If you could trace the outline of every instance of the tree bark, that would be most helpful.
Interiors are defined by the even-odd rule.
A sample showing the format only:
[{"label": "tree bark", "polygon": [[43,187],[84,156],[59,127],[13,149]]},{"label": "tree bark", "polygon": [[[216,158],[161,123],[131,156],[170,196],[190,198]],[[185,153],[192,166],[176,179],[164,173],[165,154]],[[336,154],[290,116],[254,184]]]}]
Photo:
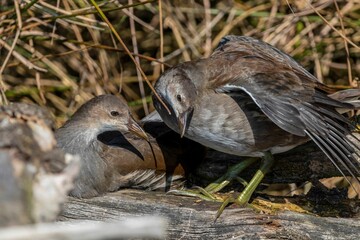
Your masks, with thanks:
[{"label": "tree bark", "polygon": [[282,211],[272,215],[259,213],[249,208],[240,208],[234,205],[226,209],[217,221],[214,222],[219,203],[207,202],[198,202],[191,198],[155,192],[147,192],[135,190],[121,190],[121,191],[90,199],[81,199],[69,198],[59,219],[60,221],[95,220],[99,221],[120,220],[133,216],[142,216],[147,215],[164,217],[168,221],[167,234],[167,239],[357,239],[360,234],[360,223],[359,219],[352,219],[323,217],[287,211]]}]

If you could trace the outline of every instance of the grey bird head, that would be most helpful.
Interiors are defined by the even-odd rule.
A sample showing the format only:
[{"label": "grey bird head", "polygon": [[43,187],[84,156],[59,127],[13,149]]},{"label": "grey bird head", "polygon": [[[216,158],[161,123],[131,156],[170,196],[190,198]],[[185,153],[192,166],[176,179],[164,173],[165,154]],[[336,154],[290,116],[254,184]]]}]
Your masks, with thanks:
[{"label": "grey bird head", "polygon": [[[167,106],[171,112],[171,114],[160,114],[165,118],[169,118],[173,121],[164,121],[171,123],[177,122],[177,126],[170,126],[173,130],[177,132],[183,137],[190,122],[194,108],[194,104],[196,99],[197,93],[196,87],[193,82],[189,76],[189,72],[182,70],[187,68],[182,67],[188,63],[184,63],[172,68],[167,70],[160,78],[155,85],[155,89],[161,98]],[[166,110],[156,98],[157,97],[153,96],[155,109],[159,112],[165,112]]]},{"label": "grey bird head", "polygon": [[57,131],[57,135],[61,134],[61,129],[67,128],[71,128],[80,135],[83,134],[87,135],[88,139],[90,140],[105,131],[117,130],[123,133],[132,132],[145,139],[148,140],[148,136],[146,134],[133,118],[124,99],[111,95],[102,95],[92,99],[79,108],[72,117],[71,119],[66,122],[64,126]]}]

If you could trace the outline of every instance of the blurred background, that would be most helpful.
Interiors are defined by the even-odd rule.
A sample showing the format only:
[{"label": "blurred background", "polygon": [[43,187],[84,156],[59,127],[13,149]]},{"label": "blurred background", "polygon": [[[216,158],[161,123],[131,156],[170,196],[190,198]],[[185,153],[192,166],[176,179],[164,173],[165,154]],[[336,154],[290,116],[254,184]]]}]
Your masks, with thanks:
[{"label": "blurred background", "polygon": [[[96,1],[96,2],[140,65],[150,82],[154,83],[162,71],[162,62],[166,68],[181,62],[209,56],[222,37],[228,34],[245,35],[261,39],[277,47],[292,56],[321,81],[327,84],[341,88],[356,87],[360,71],[360,0],[333,0],[306,1],[281,0],[229,1],[194,0],[180,1],[155,0],[151,1],[120,0],[118,1]],[[1,102],[10,101],[32,102],[49,108],[57,120],[57,125],[62,124],[80,105],[94,96],[107,93],[124,95],[138,120],[153,110],[150,89],[133,62],[106,23],[102,19],[90,0],[62,0],[55,1],[27,0],[0,0],[0,74]]]}]

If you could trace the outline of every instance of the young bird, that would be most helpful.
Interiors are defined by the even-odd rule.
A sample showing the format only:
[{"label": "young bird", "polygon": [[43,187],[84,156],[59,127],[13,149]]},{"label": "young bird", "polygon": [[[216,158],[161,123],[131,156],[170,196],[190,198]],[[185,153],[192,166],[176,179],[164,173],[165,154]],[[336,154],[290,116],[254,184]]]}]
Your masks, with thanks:
[{"label": "young bird", "polygon": [[[273,154],[287,151],[311,139],[317,144],[339,170],[344,175],[344,169],[353,176],[360,176],[359,164],[358,160],[359,140],[355,138],[355,143],[349,140],[350,132],[347,127],[353,128],[350,122],[336,111],[340,108],[354,109],[353,105],[333,99],[327,96],[326,87],[289,56],[268,44],[250,37],[238,36],[225,36],[212,55],[208,58],[183,63],[169,69],[161,75],[155,85],[155,89],[170,111],[163,107],[157,97],[153,97],[155,107],[167,125],[179,134],[219,151],[240,156],[259,157],[263,159],[261,167],[239,197],[234,201],[242,205],[248,202],[255,189],[271,166]],[[214,187],[208,186],[205,190],[216,191]]]},{"label": "young bird", "polygon": [[[76,111],[72,118],[56,131],[56,137],[59,147],[70,153],[79,155],[82,163],[79,176],[75,184],[75,188],[71,191],[70,195],[77,197],[93,197],[104,193],[118,190],[119,188],[130,187],[140,188],[152,190],[162,188],[162,189],[169,188],[170,184],[178,184],[184,174],[184,167],[180,164],[181,158],[181,154],[167,154],[170,150],[166,151],[158,144],[156,139],[147,135],[131,116],[129,109],[124,99],[111,95],[103,95],[94,98],[86,103]],[[176,147],[168,144],[163,148],[168,149]]]}]

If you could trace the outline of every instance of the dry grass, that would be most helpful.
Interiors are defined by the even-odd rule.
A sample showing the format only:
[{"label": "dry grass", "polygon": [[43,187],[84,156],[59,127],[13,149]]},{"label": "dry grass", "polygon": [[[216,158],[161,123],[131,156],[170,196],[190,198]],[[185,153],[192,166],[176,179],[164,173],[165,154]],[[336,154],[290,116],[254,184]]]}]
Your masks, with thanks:
[{"label": "dry grass", "polygon": [[[208,0],[168,1],[157,0],[149,1],[96,1],[107,17],[150,81],[155,82],[164,67],[160,62],[170,65],[189,60],[208,56],[224,35],[233,34],[252,36],[263,40],[278,47],[293,56],[322,81],[328,84],[345,87],[351,85],[355,86],[360,70],[360,49],[357,45],[360,41],[360,0],[338,1],[274,1],[212,1]],[[70,0],[54,1],[26,0],[20,1],[0,0],[0,84],[2,95],[1,100],[32,102],[47,106],[62,123],[80,104],[94,96],[105,93],[122,94],[139,118],[153,109],[151,102],[151,92],[137,68],[90,1],[78,1]]]}]

